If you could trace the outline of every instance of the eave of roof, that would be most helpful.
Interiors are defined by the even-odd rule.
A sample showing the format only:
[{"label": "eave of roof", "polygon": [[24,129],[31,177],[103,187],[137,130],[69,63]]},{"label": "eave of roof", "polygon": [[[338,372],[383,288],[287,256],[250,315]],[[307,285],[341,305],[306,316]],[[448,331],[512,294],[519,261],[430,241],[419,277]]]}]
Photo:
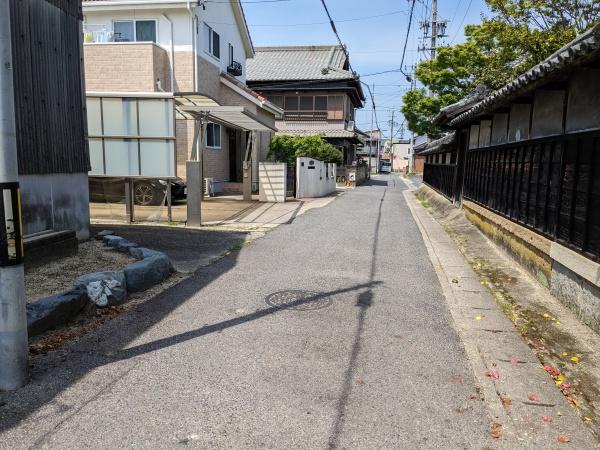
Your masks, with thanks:
[{"label": "eave of roof", "polygon": [[453,132],[439,139],[429,142],[424,143],[414,147],[414,153],[418,155],[425,155],[434,153],[438,153],[446,150],[455,143],[456,134]]},{"label": "eave of roof", "polygon": [[577,65],[582,64],[600,55],[600,23],[576,38],[540,63],[524,73],[500,89],[495,91],[470,109],[449,122],[450,127],[459,127],[473,118],[490,112],[505,102],[525,94],[535,88],[544,78],[559,74]]}]

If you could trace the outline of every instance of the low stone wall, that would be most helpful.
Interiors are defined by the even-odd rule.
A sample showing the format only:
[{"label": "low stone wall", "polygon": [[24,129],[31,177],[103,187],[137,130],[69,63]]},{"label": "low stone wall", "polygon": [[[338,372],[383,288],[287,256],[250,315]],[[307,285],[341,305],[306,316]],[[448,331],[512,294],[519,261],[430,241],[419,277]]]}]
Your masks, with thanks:
[{"label": "low stone wall", "polygon": [[536,278],[546,288],[550,287],[552,268],[552,260],[550,253],[551,241],[540,235],[484,208],[472,202],[464,200],[463,207],[466,217],[473,223],[487,236],[504,249]]},{"label": "low stone wall", "polygon": [[470,201],[464,200],[462,211],[457,209],[444,197],[431,188],[424,185],[417,191],[417,195],[431,204],[435,210],[446,217],[450,214],[463,213],[483,233],[505,251],[516,261],[536,278],[540,284],[550,290],[553,295],[574,312],[581,321],[600,334],[600,264],[553,241]]},{"label": "low stone wall", "polygon": [[83,275],[74,280],[73,287],[65,292],[41,299],[27,304],[28,336],[35,336],[58,326],[64,325],[81,313],[88,306],[104,307],[122,304],[127,300],[128,292],[136,292],[145,290],[161,282],[170,276],[174,269],[168,256],[162,252],[140,247],[136,244],[113,234],[108,231],[100,232],[96,237],[103,240],[106,245],[120,251],[129,253],[138,260],[115,272],[97,272]]}]

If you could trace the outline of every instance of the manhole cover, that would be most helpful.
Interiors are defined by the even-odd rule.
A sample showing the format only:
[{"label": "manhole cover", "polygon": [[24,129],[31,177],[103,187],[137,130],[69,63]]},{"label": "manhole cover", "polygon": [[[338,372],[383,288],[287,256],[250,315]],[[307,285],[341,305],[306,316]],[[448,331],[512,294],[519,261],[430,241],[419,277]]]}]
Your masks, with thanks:
[{"label": "manhole cover", "polygon": [[287,290],[285,291],[280,291],[269,295],[265,298],[265,302],[270,306],[285,309],[290,309],[302,311],[308,311],[321,309],[330,306],[332,303],[332,299],[325,294],[316,292],[300,290]]}]

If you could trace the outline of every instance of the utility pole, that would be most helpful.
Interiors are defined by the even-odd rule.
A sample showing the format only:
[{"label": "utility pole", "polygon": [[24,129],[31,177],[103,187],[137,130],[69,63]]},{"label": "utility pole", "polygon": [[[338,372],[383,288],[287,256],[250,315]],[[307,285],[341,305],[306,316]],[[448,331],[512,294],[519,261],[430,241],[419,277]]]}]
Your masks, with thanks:
[{"label": "utility pole", "polygon": [[[414,153],[415,139],[415,135],[414,131],[411,131],[410,149],[409,166],[409,173],[414,173],[415,170],[414,165]],[[416,80],[414,74],[414,70],[415,72],[414,65],[413,67],[411,79],[411,90],[417,89],[416,88]]]},{"label": "utility pole", "polygon": [[[430,59],[435,59],[437,52],[439,38],[447,37],[446,33],[447,25],[447,20],[438,20],[438,0],[432,0],[431,11],[431,17],[430,21],[423,21],[420,26],[423,31],[422,41],[424,41],[423,45],[419,46],[419,50],[423,52],[429,50],[430,52]],[[429,40],[429,46],[424,42]]]},{"label": "utility pole", "polygon": [[438,22],[437,24],[438,8],[438,4],[437,0],[432,0],[432,5],[431,28],[431,60],[435,59],[437,46]]},{"label": "utility pole", "polygon": [[11,37],[10,0],[0,0],[0,194],[0,350],[0,390],[14,390],[24,385],[27,380],[28,356],[28,343],[24,280],[22,229],[18,175],[16,131]]},{"label": "utility pole", "polygon": [[395,111],[393,109],[390,124],[390,173],[393,172],[393,143],[394,135],[393,131],[394,127],[394,115]]},{"label": "utility pole", "polygon": [[[374,115],[375,105],[373,97],[371,98],[372,102],[372,112],[371,117],[370,136],[369,149],[368,170],[368,177],[370,180],[371,174],[371,161],[372,157],[373,141],[373,127]],[[374,83],[373,85],[373,91],[374,89]]]}]

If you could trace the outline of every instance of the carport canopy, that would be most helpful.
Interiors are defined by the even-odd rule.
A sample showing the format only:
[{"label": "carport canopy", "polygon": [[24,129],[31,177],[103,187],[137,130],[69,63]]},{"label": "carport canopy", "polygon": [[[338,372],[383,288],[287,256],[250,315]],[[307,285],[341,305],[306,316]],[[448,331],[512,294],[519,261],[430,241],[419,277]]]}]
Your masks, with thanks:
[{"label": "carport canopy", "polygon": [[241,129],[247,131],[277,131],[275,128],[266,123],[253,113],[243,106],[222,106],[209,97],[200,95],[180,95],[176,97],[177,109],[184,114],[223,124],[228,127]]}]

